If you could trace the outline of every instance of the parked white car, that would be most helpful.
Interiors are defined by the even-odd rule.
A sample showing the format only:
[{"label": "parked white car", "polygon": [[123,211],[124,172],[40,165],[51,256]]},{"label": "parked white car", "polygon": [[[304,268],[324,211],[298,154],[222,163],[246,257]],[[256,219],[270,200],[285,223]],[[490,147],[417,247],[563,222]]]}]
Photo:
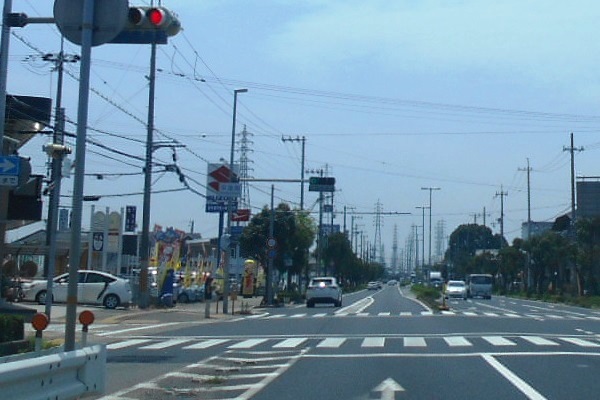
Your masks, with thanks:
[{"label": "parked white car", "polygon": [[308,308],[314,307],[315,303],[333,303],[335,307],[342,307],[342,289],[338,284],[336,278],[332,277],[316,277],[311,279],[306,294],[306,304]]},{"label": "parked white car", "polygon": [[[77,295],[78,303],[102,305],[109,309],[113,309],[120,306],[128,307],[133,297],[129,281],[101,271],[83,270],[78,270],[78,276]],[[24,300],[35,301],[41,304],[45,304],[47,292],[47,280],[34,280],[30,282],[23,283]],[[52,292],[53,302],[66,302],[68,290],[69,274],[66,273],[53,278]]]}]

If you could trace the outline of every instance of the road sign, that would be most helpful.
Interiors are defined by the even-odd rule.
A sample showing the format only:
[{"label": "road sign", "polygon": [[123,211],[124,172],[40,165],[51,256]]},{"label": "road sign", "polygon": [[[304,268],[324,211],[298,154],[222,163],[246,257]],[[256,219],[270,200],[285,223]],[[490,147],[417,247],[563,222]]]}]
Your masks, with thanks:
[{"label": "road sign", "polygon": [[245,222],[250,220],[251,210],[249,209],[237,209],[232,215],[231,221],[235,222]]},{"label": "road sign", "polygon": [[21,160],[18,156],[0,156],[0,186],[19,186],[19,180]]},{"label": "road sign", "polygon": [[212,163],[208,164],[207,179],[206,208],[206,212],[226,212],[229,210],[228,205],[231,201],[231,207],[232,211],[237,211],[237,201],[233,201],[241,195],[241,187],[237,180],[237,172],[239,169],[239,165],[234,165],[233,173],[228,166],[222,164]]},{"label": "road sign", "polygon": [[309,177],[309,191],[326,192],[335,192],[335,177]]},{"label": "road sign", "polygon": [[[128,14],[128,0],[96,0],[94,3],[94,30],[92,46],[97,46],[108,42],[115,38],[126,26]],[[75,44],[81,45],[84,1],[80,0],[55,0],[53,11],[56,24],[60,31],[66,39]]]}]

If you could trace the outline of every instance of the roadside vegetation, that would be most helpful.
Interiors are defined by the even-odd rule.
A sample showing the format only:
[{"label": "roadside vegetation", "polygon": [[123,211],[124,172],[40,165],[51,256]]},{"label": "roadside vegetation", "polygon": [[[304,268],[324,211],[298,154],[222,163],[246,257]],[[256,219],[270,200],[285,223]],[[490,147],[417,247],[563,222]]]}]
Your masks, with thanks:
[{"label": "roadside vegetation", "polygon": [[573,226],[567,215],[556,219],[551,230],[531,236],[529,240],[517,238],[510,244],[498,234],[494,235],[489,227],[475,224],[460,225],[451,235],[444,263],[438,266],[445,277],[461,279],[471,273],[485,273],[493,275],[495,279],[494,286],[498,294],[552,302],[563,303],[586,307],[600,307],[600,226],[600,218],[582,218]]},{"label": "roadside vegetation", "polygon": [[416,294],[417,299],[424,303],[432,309],[437,309],[439,305],[438,299],[442,298],[441,297],[441,291],[436,288],[420,284],[413,284],[411,287],[411,291]]}]

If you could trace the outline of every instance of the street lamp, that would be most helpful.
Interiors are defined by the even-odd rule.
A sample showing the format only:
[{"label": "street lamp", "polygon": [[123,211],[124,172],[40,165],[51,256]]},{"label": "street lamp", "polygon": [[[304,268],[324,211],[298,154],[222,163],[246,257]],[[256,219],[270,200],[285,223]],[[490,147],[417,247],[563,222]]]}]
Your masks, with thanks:
[{"label": "street lamp", "polygon": [[[234,93],[232,127],[230,157],[229,170],[230,168],[229,183],[233,182],[235,139],[236,128],[237,100],[238,93],[247,93],[249,89],[243,88],[241,89],[235,89]],[[223,313],[228,314],[229,279],[229,265],[230,257],[227,257],[223,269],[224,278],[223,291]],[[232,199],[229,197],[228,204],[228,214],[226,226],[227,226],[227,233],[231,235],[232,204]],[[229,254],[229,249],[226,253]]]},{"label": "street lamp", "polygon": [[429,257],[428,255],[429,262],[429,266],[431,266],[431,248],[432,226],[432,191],[437,190],[441,190],[441,188],[437,187],[422,187],[421,190],[429,190]]}]

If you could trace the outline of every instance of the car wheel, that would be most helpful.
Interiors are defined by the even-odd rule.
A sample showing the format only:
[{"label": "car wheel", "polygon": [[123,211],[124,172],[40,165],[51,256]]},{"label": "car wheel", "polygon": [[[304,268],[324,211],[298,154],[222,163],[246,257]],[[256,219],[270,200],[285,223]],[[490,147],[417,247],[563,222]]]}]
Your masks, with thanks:
[{"label": "car wheel", "polygon": [[189,296],[187,294],[183,293],[178,296],[177,301],[181,303],[188,303],[189,301]]},{"label": "car wheel", "polygon": [[307,304],[307,308],[313,308],[314,306],[314,302],[313,302],[309,300],[308,302],[307,300],[306,306]]},{"label": "car wheel", "polygon": [[340,300],[335,303],[335,307],[339,307],[338,308],[342,306],[342,300]]},{"label": "car wheel", "polygon": [[103,304],[106,308],[110,309],[114,309],[119,306],[120,302],[120,300],[118,296],[114,294],[108,294],[104,299]]},{"label": "car wheel", "polygon": [[42,290],[37,294],[35,298],[38,304],[43,305],[46,303],[46,298],[47,294],[46,290]]}]

